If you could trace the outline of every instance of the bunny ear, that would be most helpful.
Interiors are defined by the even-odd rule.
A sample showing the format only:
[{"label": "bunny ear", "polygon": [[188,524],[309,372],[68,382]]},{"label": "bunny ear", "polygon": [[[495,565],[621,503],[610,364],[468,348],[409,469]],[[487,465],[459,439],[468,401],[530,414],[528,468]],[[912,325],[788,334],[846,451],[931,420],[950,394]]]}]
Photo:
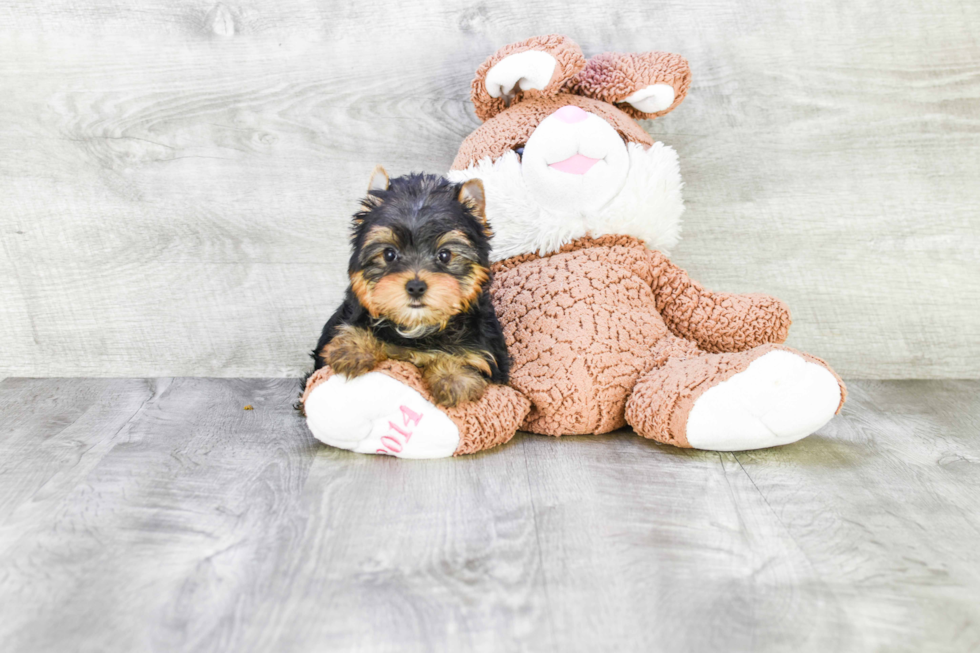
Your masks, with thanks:
[{"label": "bunny ear", "polygon": [[561,34],[535,37],[503,47],[481,65],[472,84],[471,97],[478,117],[485,121],[502,111],[512,102],[516,102],[526,97],[555,94],[559,92],[566,81],[581,70],[586,62],[579,46]]},{"label": "bunny ear", "polygon": [[611,103],[635,118],[653,118],[663,115],[677,107],[686,95],[691,83],[691,72],[688,62],[679,55],[664,52],[628,53],[604,53],[592,57],[578,74],[566,83],[565,91]]}]

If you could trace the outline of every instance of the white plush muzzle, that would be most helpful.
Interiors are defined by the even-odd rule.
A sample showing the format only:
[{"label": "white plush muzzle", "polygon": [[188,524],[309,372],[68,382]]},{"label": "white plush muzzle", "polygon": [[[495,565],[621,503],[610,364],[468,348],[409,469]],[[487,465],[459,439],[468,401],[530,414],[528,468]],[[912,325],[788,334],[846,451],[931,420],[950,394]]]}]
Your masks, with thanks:
[{"label": "white plush muzzle", "polygon": [[575,106],[566,106],[545,118],[535,130],[526,144],[522,159],[524,182],[529,192],[538,204],[558,212],[577,211],[588,212],[598,210],[620,192],[626,180],[629,167],[629,158],[624,141],[608,122]]},{"label": "white plush muzzle", "polygon": [[618,133],[604,119],[575,107],[566,106],[544,119],[529,138],[522,157],[509,150],[496,159],[485,158],[466,169],[452,171],[447,175],[454,183],[479,178],[485,187],[487,218],[494,231],[492,259],[499,260],[531,252],[553,252],[565,244],[587,235],[621,234],[634,236],[644,241],[648,247],[666,252],[679,241],[680,219],[683,212],[682,184],[677,153],[659,141],[648,147],[638,143],[624,144]]}]

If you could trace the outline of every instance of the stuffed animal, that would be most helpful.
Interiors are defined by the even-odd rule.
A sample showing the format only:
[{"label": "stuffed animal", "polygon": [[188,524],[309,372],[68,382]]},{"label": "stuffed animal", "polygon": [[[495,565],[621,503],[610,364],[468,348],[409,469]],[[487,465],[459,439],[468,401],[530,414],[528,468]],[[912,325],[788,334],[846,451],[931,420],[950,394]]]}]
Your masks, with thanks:
[{"label": "stuffed animal", "polygon": [[509,441],[518,429],[551,436],[606,433],[629,425],[637,435],[674,446],[723,451],[764,448],[798,441],[823,426],[842,406],[846,392],[841,380],[824,361],[781,345],[788,335],[791,314],[783,303],[767,295],[712,293],[667,259],[666,251],[678,242],[682,200],[678,160],[674,149],[652,139],[635,120],[664,116],[681,104],[692,82],[688,62],[678,55],[660,52],[631,54],[603,53],[586,60],[578,46],[566,37],[551,34],[503,47],[478,68],[470,95],[482,124],[461,145],[448,177],[455,182],[481,178],[486,192],[486,216],[494,232],[492,297],[513,363],[509,386],[491,386],[481,399],[452,408],[437,407],[414,366],[388,361],[363,376],[348,380],[325,367],[309,378],[303,400],[311,433],[327,444],[355,451],[418,458],[474,453]]}]

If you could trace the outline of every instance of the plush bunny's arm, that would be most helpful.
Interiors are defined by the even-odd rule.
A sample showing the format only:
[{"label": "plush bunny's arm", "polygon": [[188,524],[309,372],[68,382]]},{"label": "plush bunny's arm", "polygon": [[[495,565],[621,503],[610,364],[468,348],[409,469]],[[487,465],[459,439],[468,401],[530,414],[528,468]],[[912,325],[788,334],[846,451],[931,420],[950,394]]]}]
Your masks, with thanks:
[{"label": "plush bunny's arm", "polygon": [[701,349],[712,353],[744,351],[763,344],[785,342],[791,321],[789,310],[782,301],[764,294],[736,294],[711,292],[689,278],[685,271],[671,262],[661,252],[649,251],[652,276],[652,287],[659,310],[669,329],[677,336],[695,341]]}]

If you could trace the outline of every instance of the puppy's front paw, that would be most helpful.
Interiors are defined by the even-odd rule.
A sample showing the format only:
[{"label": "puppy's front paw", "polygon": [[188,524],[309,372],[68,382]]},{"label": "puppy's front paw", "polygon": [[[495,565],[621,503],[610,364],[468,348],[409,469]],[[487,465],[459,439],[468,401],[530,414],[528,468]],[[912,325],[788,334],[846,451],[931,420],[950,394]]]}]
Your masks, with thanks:
[{"label": "puppy's front paw", "polygon": [[483,376],[475,370],[464,370],[459,371],[426,373],[424,377],[437,404],[447,407],[453,407],[463,402],[478,400],[483,394],[487,386],[487,382]]},{"label": "puppy's front paw", "polygon": [[351,327],[341,327],[337,334],[323,350],[321,354],[327,364],[337,373],[349,378],[355,378],[373,370],[379,363],[385,359],[382,346],[371,333],[365,330]]},{"label": "puppy's front paw", "polygon": [[335,372],[349,378],[354,378],[367,373],[374,369],[378,361],[374,358],[366,355],[362,352],[352,352],[340,350],[332,352],[324,358],[328,364]]}]

